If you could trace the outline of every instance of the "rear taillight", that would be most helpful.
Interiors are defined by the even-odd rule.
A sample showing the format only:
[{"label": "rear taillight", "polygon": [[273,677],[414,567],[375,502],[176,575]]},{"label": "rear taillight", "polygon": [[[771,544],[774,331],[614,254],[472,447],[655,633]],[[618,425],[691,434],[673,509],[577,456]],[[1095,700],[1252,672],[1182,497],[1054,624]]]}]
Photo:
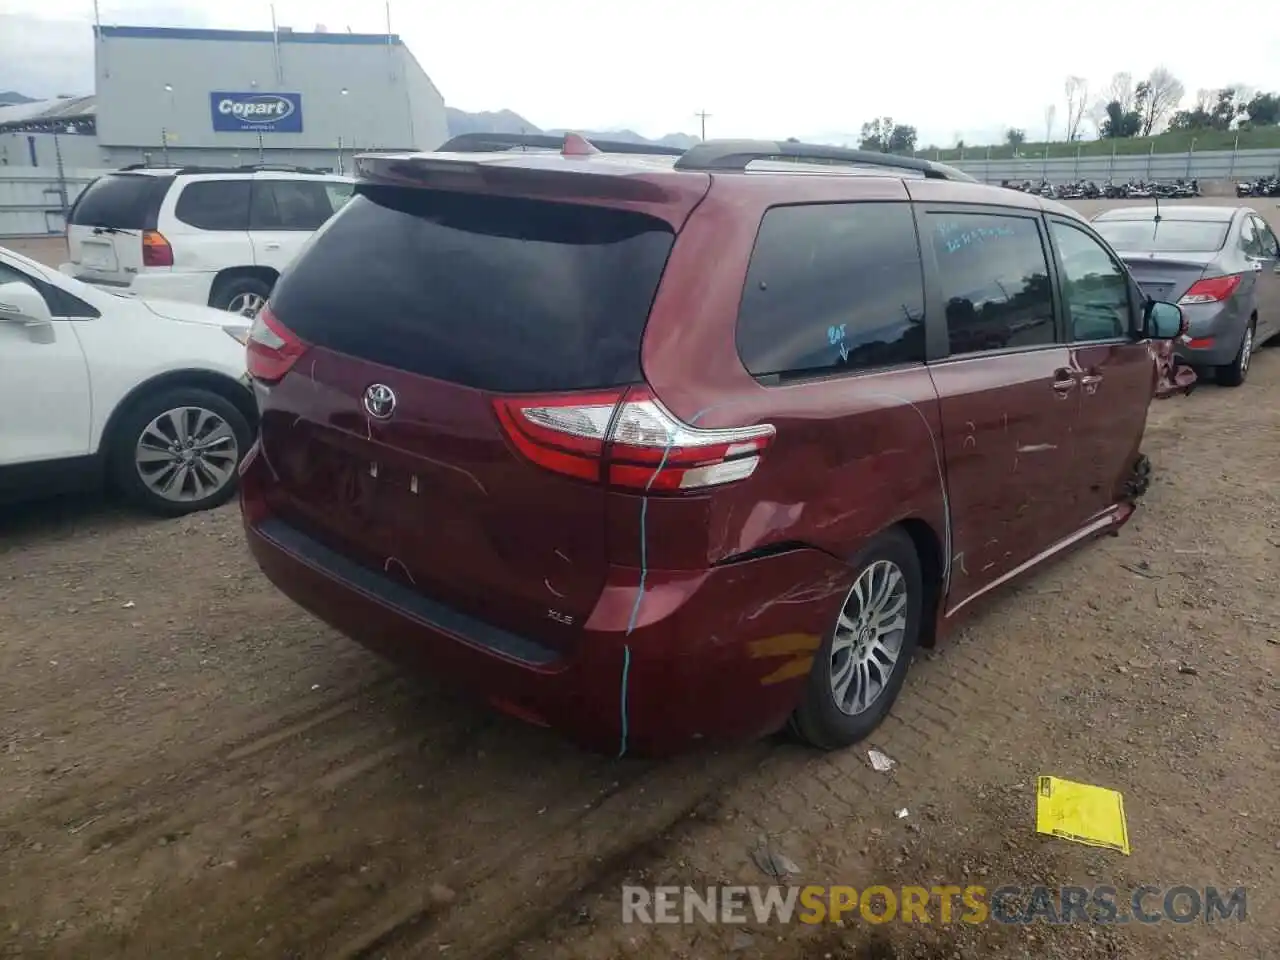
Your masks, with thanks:
[{"label": "rear taillight", "polygon": [[515,447],[532,462],[558,473],[622,488],[660,492],[703,489],[751,477],[776,430],[768,424],[739,428],[703,429],[679,421],[644,387],[631,387],[615,391],[573,395],[496,398],[494,404],[499,420]]},{"label": "rear taillight", "polygon": [[1220,302],[1229,298],[1236,290],[1241,282],[1241,275],[1230,275],[1202,279],[1193,284],[1179,300],[1179,305],[1190,305]]},{"label": "rear taillight", "polygon": [[306,350],[306,345],[276,318],[268,306],[264,306],[256,315],[248,333],[246,352],[248,373],[256,380],[266,383],[274,383],[284,377]]},{"label": "rear taillight", "polygon": [[174,261],[172,248],[166,238],[156,230],[145,230],[142,235],[142,258],[143,266],[150,267],[162,267],[173,266]]}]

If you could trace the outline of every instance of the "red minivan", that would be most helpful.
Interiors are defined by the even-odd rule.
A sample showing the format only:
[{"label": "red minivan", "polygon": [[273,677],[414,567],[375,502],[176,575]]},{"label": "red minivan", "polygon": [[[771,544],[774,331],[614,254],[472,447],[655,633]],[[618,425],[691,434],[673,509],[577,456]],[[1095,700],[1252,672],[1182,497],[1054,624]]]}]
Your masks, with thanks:
[{"label": "red minivan", "polygon": [[925,161],[787,142],[713,141],[671,154],[568,138],[460,137],[437,153],[362,157],[356,197],[315,235],[275,288],[252,333],[247,356],[262,412],[259,440],[242,466],[242,505],[249,546],[266,575],[293,600],[362,644],[404,665],[457,679],[499,709],[609,753],[665,754],[702,742],[758,737],[787,725],[818,747],[835,748],[865,738],[893,704],[917,644],[932,644],[971,602],[1065,548],[1125,523],[1150,469],[1139,448],[1161,367],[1157,342],[1183,333],[1178,307],[1144,300],[1121,262],[1081,217],[1056,202],[979,184],[957,170]]}]

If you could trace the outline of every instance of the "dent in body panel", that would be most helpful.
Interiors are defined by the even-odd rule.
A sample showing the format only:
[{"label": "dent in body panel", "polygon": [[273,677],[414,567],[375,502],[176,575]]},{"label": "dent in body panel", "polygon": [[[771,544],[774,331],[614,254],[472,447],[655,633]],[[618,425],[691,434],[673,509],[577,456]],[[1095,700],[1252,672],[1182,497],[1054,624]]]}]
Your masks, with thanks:
[{"label": "dent in body panel", "polygon": [[[950,514],[943,455],[932,421],[918,404],[899,394],[867,388],[866,376],[848,380],[849,398],[856,411],[833,419],[839,420],[834,458],[828,430],[823,430],[821,445],[786,443],[786,423],[779,427],[780,440],[765,454],[765,462],[737,496],[720,495],[712,500],[710,563],[781,541],[806,542],[837,557],[852,558],[865,540],[893,524],[912,517],[923,517],[935,532],[941,529],[943,580],[948,580],[950,563]],[[638,624],[649,584],[649,500],[647,494],[639,504],[640,578],[628,633]],[[710,413],[747,403],[749,397],[700,409],[687,422],[694,427]],[[794,403],[806,385],[771,388],[769,395]],[[785,488],[786,501],[759,500],[761,485]],[[908,410],[911,415],[891,423],[878,420],[879,415]],[[655,473],[663,467],[668,447]],[[783,472],[778,472],[779,458],[783,458]]]}]

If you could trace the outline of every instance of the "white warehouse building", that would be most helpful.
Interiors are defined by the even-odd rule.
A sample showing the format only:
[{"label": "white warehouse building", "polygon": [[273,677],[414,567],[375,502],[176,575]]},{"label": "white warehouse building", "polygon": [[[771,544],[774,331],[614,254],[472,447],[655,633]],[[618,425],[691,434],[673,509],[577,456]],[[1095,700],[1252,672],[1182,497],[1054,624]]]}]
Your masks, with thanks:
[{"label": "white warehouse building", "polygon": [[242,165],[262,162],[334,169],[348,164],[353,151],[435,149],[448,138],[444,99],[398,35],[279,31],[244,31],[122,26],[95,26],[95,95],[77,99],[70,115],[67,100],[0,110],[0,154],[9,165],[50,166],[55,163],[54,133],[62,165],[74,168],[114,168],[139,163],[154,165]]}]

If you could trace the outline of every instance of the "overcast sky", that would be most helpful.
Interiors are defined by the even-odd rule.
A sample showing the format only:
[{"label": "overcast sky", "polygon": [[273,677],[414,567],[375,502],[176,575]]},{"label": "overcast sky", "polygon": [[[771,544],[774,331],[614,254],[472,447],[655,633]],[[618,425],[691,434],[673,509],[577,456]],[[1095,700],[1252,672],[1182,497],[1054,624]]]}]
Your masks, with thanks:
[{"label": "overcast sky", "polygon": [[[1118,70],[1140,77],[1162,63],[1184,82],[1190,100],[1197,89],[1237,83],[1280,90],[1280,21],[1247,5],[1235,12],[1182,0],[1076,0],[1052,5],[996,0],[973,4],[934,0],[865,4],[842,0],[771,0],[450,0],[441,4],[392,0],[392,31],[402,35],[450,105],[471,111],[511,108],[538,126],[636,130],[647,136],[698,129],[695,111],[706,109],[708,136],[855,137],[863,122],[881,114],[918,127],[921,145],[950,145],[958,133],[971,143],[987,142],[1010,125],[1026,128],[1030,140],[1043,139],[1046,105],[1056,104],[1059,137],[1066,112],[1063,84],[1069,74],[1084,76],[1099,91]],[[35,96],[91,92],[90,33],[93,0],[1,0],[7,16],[0,16],[0,89],[16,88]],[[100,0],[102,21],[115,24],[270,29],[270,5],[246,0]],[[277,0],[279,24],[306,31],[323,22],[331,31],[380,32],[386,27],[379,3],[356,5],[347,0]],[[1231,29],[1213,27],[1214,11],[1221,9]],[[899,43],[892,35],[898,24],[911,34]],[[26,17],[64,22],[38,26]]]}]

